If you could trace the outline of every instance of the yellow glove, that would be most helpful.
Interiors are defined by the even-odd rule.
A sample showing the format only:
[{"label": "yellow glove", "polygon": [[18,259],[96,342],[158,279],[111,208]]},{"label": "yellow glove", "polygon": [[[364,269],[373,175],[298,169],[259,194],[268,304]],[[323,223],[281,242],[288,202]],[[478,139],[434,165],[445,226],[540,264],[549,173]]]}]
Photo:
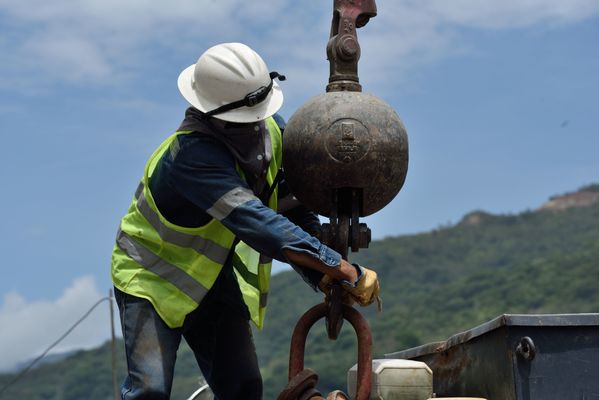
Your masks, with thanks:
[{"label": "yellow glove", "polygon": [[362,306],[367,306],[371,304],[376,300],[378,304],[379,311],[382,310],[382,301],[380,297],[380,286],[376,272],[367,268],[354,264],[361,273],[360,274],[354,288],[343,283],[342,286],[351,296],[356,302]]},{"label": "yellow glove", "polygon": [[[376,300],[378,304],[379,311],[382,311],[382,300],[380,297],[380,286],[376,272],[367,268],[359,266],[358,264],[353,264],[358,271],[358,280],[352,285],[345,281],[341,282],[341,286],[344,290],[344,294],[341,301],[345,304],[352,305],[354,301],[363,306],[367,306],[371,304]],[[334,280],[326,275],[321,280],[319,286],[324,293],[328,295],[333,281]]]}]

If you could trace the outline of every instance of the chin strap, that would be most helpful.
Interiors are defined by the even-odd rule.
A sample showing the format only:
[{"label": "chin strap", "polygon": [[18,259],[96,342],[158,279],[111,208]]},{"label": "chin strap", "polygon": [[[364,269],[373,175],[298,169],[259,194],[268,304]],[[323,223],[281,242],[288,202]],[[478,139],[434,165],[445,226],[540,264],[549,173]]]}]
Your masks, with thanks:
[{"label": "chin strap", "polygon": [[272,90],[274,79],[278,79],[281,81],[285,81],[286,77],[275,71],[269,73],[270,78],[270,82],[268,86],[262,86],[256,90],[248,94],[242,99],[219,107],[204,114],[207,116],[212,116],[243,107],[252,107],[264,101]]}]

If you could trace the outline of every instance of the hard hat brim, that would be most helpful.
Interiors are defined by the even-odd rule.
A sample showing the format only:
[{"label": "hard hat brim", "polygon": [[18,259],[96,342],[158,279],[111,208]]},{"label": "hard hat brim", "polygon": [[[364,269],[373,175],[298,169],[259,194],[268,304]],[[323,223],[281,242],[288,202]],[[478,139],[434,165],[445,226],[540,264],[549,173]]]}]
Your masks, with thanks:
[{"label": "hard hat brim", "polygon": [[[241,123],[250,123],[263,120],[275,114],[281,107],[283,103],[284,97],[281,89],[277,82],[273,80],[273,86],[271,91],[264,101],[252,107],[243,107],[228,111],[214,116],[214,118],[220,119],[225,121]],[[224,104],[214,104],[210,102],[194,89],[193,84],[194,69],[196,65],[193,64],[182,71],[178,78],[177,84],[180,92],[187,102],[202,112],[208,112],[223,105]]]}]

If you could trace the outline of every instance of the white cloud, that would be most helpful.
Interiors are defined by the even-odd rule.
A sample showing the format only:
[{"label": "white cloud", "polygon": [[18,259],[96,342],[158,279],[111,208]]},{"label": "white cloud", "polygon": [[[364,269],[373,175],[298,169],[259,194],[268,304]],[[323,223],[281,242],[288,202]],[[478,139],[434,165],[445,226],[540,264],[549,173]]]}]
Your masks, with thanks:
[{"label": "white cloud", "polygon": [[[48,75],[46,79],[58,78],[70,82],[83,82],[87,79],[96,79],[104,80],[114,76],[115,68],[103,52],[101,47],[98,43],[81,37],[66,35],[65,32],[50,31],[44,33],[44,38],[36,37],[31,37],[22,44],[21,52],[34,55],[36,59],[43,60],[43,68]],[[35,73],[33,67],[30,72]]]},{"label": "white cloud", "polygon": [[596,17],[599,13],[599,2],[592,0],[504,0],[500,1],[468,0],[390,0],[377,2],[379,14],[359,33],[363,51],[362,72],[381,89],[388,87],[389,77],[393,77],[394,83],[401,82],[418,66],[432,62],[440,58],[470,50],[471,43],[464,41],[460,28],[487,30],[505,30],[527,28],[548,29],[590,18]]},{"label": "white cloud", "polygon": [[[122,84],[123,80],[133,76],[140,77],[143,65],[159,63],[155,55],[164,53],[193,62],[201,50],[219,41],[243,40],[259,49],[268,58],[276,59],[304,81],[310,81],[315,67],[327,70],[324,52],[332,13],[331,2],[300,2],[289,0],[273,0],[249,3],[236,0],[174,0],[167,3],[153,0],[90,0],[80,1],[4,0],[0,5],[0,17],[8,21],[0,33],[11,40],[0,40],[0,50],[5,61],[0,67],[1,85],[31,86],[65,82],[87,85]],[[599,2],[592,0],[504,0],[500,2],[479,0],[378,0],[379,15],[359,33],[365,57],[362,70],[372,76],[382,76],[391,72],[399,79],[414,67],[468,47],[467,43],[460,43],[459,28],[490,29],[508,29],[538,26],[545,28],[593,17],[599,13]],[[323,87],[325,83],[300,85],[302,90]]]},{"label": "white cloud", "polygon": [[[64,291],[60,298],[53,300],[36,301],[30,302],[17,292],[11,292],[4,295],[3,301],[0,305],[0,328],[0,371],[7,371],[24,361],[32,359],[38,356],[64,333],[95,304],[98,300],[108,295],[99,293],[93,278],[88,276],[77,279]],[[99,306],[59,344],[51,352],[58,352],[67,351],[73,349],[95,347],[110,337],[110,322],[108,304],[105,302]]]},{"label": "white cloud", "polygon": [[599,11],[599,3],[594,0],[504,0],[500,2],[496,1],[466,0],[424,0],[419,3],[424,12],[430,13],[443,22],[456,24],[469,27],[475,27],[487,29],[503,29],[529,26],[540,23],[547,24],[559,24],[572,22],[591,17]]},{"label": "white cloud", "polygon": [[149,58],[153,48],[162,47],[171,50],[192,41],[206,43],[222,35],[224,25],[231,35],[237,35],[236,24],[228,24],[228,17],[235,9],[237,2],[232,0],[204,1],[175,0],[167,3],[145,0],[129,1],[125,2],[112,0],[89,0],[77,2],[62,0],[53,2],[8,0],[0,3],[0,16],[12,21],[1,29],[4,35],[10,35],[12,40],[0,41],[0,49],[9,62],[0,67],[0,71],[9,74],[12,82],[18,80],[22,86],[29,82],[29,86],[49,84],[49,79],[59,82],[75,82],[86,85],[119,83],[119,79],[128,74],[132,68],[138,67]]}]

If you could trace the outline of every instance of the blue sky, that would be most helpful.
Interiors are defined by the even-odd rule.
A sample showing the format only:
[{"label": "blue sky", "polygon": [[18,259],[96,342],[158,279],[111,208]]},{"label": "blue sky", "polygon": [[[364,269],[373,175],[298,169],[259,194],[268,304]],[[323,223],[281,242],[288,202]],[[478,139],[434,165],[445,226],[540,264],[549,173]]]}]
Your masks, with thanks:
[{"label": "blue sky", "polygon": [[[146,0],[84,0],[80,1],[4,0],[0,5],[0,125],[3,141],[1,244],[0,317],[0,370],[43,350],[110,288],[109,259],[116,227],[129,202],[148,155],[178,125],[186,105],[176,89],[176,76],[210,46],[223,41],[243,41],[259,52],[271,68],[287,74],[288,81],[281,83],[287,100],[281,112],[287,118],[310,97],[323,92],[329,72],[324,52],[330,27],[332,1],[267,0],[259,2],[178,0],[166,2]],[[458,221],[465,213],[479,208],[494,213],[514,213],[538,207],[550,196],[599,181],[599,132],[599,3],[592,0],[501,0],[377,0],[379,15],[358,33],[362,49],[359,75],[365,91],[383,98],[400,114],[407,128],[410,142],[410,166],[405,186],[395,200],[382,211],[366,219],[376,238],[424,231]],[[66,341],[62,348],[96,345],[109,336],[107,311],[101,309]]]}]

